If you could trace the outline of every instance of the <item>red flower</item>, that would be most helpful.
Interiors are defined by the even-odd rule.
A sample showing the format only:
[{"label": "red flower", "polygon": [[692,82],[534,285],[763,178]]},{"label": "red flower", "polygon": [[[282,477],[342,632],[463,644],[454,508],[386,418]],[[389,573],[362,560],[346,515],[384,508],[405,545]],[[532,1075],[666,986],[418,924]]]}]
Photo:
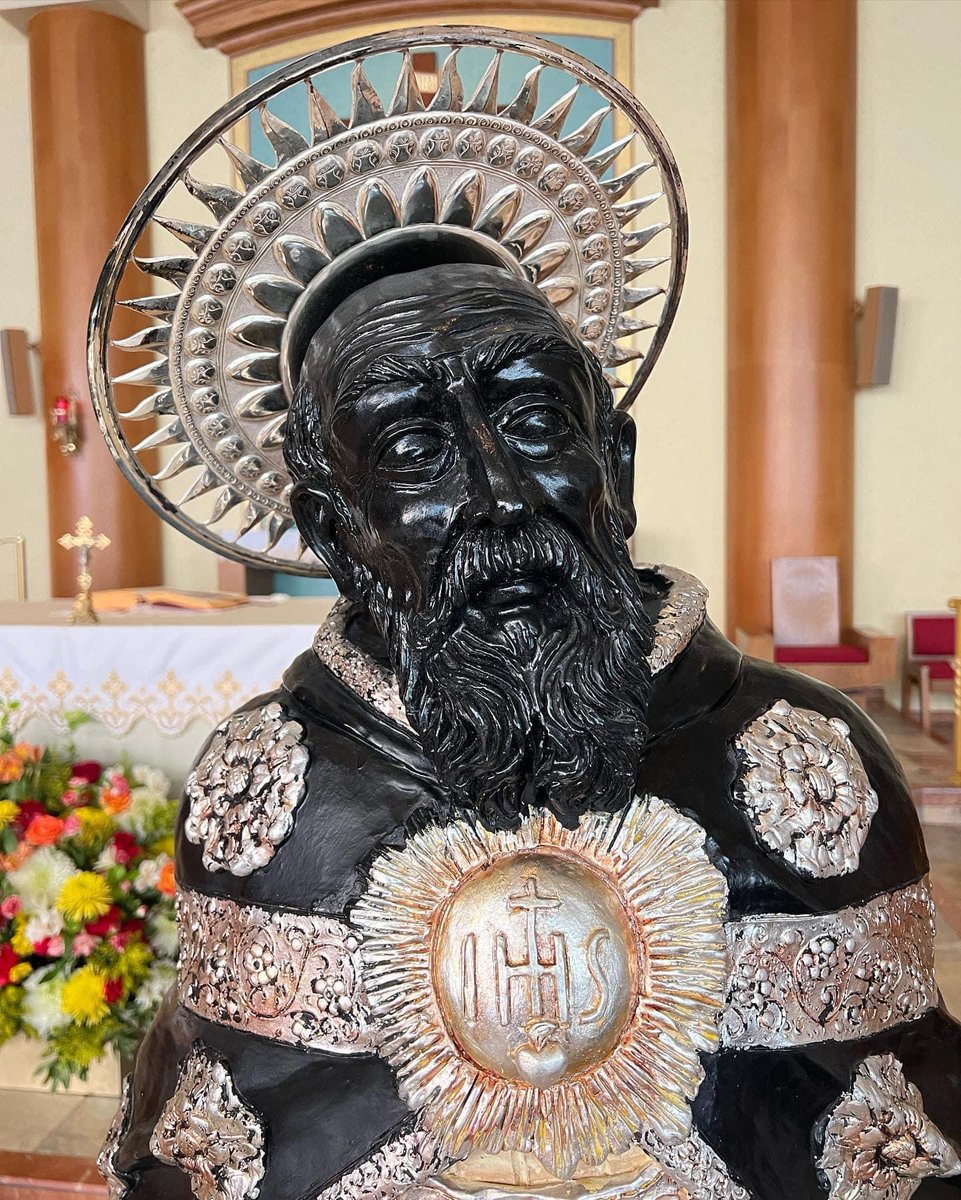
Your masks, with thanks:
[{"label": "red flower", "polygon": [[123,994],[124,986],[122,977],[115,978],[106,980],[104,984],[104,997],[108,1004],[113,1004],[120,1000]]},{"label": "red flower", "polygon": [[99,762],[89,760],[77,763],[73,767],[73,778],[77,778],[82,779],[89,784],[94,784],[101,778],[103,767]]},{"label": "red flower", "polygon": [[20,811],[12,825],[18,834],[22,835],[34,817],[47,814],[46,806],[41,802],[34,800],[27,800],[20,802]]},{"label": "red flower", "polygon": [[104,937],[120,926],[123,916],[118,906],[112,906],[108,912],[101,917],[87,923],[84,927],[87,933],[99,937]]},{"label": "red flower", "polygon": [[9,943],[5,943],[0,946],[0,988],[5,987],[10,983],[10,971],[21,961],[19,956],[13,949]]},{"label": "red flower", "polygon": [[118,831],[113,839],[116,862],[121,865],[129,864],[140,852],[139,844],[133,835],[125,831]]}]

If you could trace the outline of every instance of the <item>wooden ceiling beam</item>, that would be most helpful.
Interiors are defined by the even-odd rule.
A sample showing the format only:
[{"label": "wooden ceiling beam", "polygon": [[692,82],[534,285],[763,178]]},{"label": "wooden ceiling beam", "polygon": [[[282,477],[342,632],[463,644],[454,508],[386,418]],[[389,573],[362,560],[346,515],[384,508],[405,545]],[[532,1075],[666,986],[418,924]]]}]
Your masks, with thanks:
[{"label": "wooden ceiling beam", "polygon": [[[242,0],[176,0],[177,6],[190,24],[198,41],[205,47],[214,47],[231,56],[307,35],[370,21],[372,7],[368,0]],[[551,0],[542,10],[532,1],[501,0],[495,7],[507,16],[518,13],[543,12],[547,25],[551,16],[594,17],[598,19],[632,21],[646,8],[658,6],[659,0]],[[440,11],[446,16],[462,14],[466,23],[477,9],[477,0],[381,0],[376,7],[376,16],[386,27],[430,23]]]}]

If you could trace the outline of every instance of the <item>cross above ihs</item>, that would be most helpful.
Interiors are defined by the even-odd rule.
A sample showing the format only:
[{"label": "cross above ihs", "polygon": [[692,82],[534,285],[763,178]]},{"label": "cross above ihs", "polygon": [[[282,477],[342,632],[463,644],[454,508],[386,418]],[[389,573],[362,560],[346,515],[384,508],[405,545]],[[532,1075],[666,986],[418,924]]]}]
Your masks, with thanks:
[{"label": "cross above ihs", "polygon": [[94,534],[92,521],[85,515],[78,520],[73,534],[65,534],[58,539],[58,544],[67,550],[80,549],[80,570],[78,576],[78,591],[71,614],[70,620],[71,624],[86,624],[97,623],[98,619],[93,607],[91,597],[92,577],[90,573],[90,555],[92,550],[102,550],[110,545],[110,540],[105,534]]}]

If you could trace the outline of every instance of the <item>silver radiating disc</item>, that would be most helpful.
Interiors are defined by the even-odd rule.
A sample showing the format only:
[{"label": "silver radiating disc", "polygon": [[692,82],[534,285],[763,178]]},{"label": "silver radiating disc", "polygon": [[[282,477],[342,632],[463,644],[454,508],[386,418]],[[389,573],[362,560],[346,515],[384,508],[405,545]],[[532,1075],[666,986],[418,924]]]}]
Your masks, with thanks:
[{"label": "silver radiating disc", "polygon": [[[366,262],[398,255],[418,264],[426,253],[501,265],[532,280],[588,349],[600,359],[622,408],[632,403],[660,351],[677,307],[686,262],[687,218],[677,167],[660,132],[637,101],[612,77],[572,52],[526,34],[452,26],[392,32],[320,52],[288,65],[235,97],[190,137],[149,186],[125,223],[102,275],[91,316],[89,364],[92,394],[104,435],[126,476],[164,518],[209,549],[244,563],[306,574],[325,574],[294,530],[283,450],[287,410],[307,343]],[[193,174],[198,161],[219,141],[235,172],[234,186],[207,184]],[[443,63],[434,97],[423,96],[413,70],[411,51],[436,46]],[[255,110],[274,159],[267,163],[240,148]],[[351,68],[351,113],[338,113],[326,94],[344,66]],[[126,273],[152,275],[158,290],[131,300],[117,300]],[[159,210],[185,190],[197,203],[196,221],[172,219]],[[501,73],[507,58],[523,60],[523,81],[514,95],[502,96]],[[113,333],[118,304],[140,315],[144,328],[119,340]],[[178,249],[159,256],[138,255],[138,245],[149,227]],[[270,111],[300,101],[307,137]],[[116,386],[124,397],[144,388],[142,401],[117,407]],[[142,365],[123,371],[121,353],[136,352]],[[387,75],[393,83],[380,94],[370,81]]]}]

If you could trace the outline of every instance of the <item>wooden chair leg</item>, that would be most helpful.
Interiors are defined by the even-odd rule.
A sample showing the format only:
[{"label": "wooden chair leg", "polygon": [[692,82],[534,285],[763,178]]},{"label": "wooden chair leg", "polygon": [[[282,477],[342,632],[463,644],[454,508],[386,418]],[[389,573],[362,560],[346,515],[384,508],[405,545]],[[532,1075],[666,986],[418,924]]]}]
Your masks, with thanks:
[{"label": "wooden chair leg", "polygon": [[902,679],[901,700],[901,715],[904,720],[909,720],[911,716],[911,698],[913,683],[912,677],[905,671]]},{"label": "wooden chair leg", "polygon": [[920,668],[919,679],[921,722],[922,733],[929,737],[931,730],[931,703],[930,668],[926,665]]}]

